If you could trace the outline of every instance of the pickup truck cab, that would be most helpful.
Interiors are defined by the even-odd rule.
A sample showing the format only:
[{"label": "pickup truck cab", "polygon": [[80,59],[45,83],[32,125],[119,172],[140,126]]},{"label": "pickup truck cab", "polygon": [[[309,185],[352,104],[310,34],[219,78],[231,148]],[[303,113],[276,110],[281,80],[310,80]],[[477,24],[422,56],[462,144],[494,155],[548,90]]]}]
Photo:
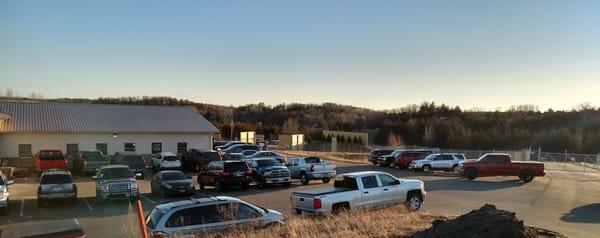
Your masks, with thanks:
[{"label": "pickup truck cab", "polygon": [[105,165],[109,165],[110,161],[99,151],[79,151],[73,161],[73,169],[74,173],[77,173],[81,175],[84,175],[89,172],[95,172],[99,168]]},{"label": "pickup truck cab", "polygon": [[462,154],[454,153],[445,153],[441,154],[433,154],[429,155],[423,159],[419,160],[412,161],[408,166],[409,170],[421,170],[427,173],[434,171],[452,171],[458,174],[459,170],[458,167],[460,162],[464,161],[466,157]]},{"label": "pickup truck cab", "polygon": [[290,172],[288,168],[280,163],[276,160],[271,158],[259,158],[255,159],[243,159],[252,169],[252,174],[254,181],[256,181],[259,187],[264,187],[267,185],[276,184],[280,184],[285,187],[289,187],[291,183]]},{"label": "pickup truck cab", "polygon": [[35,159],[35,163],[36,169],[40,172],[49,169],[66,169],[67,163],[68,163],[65,157],[62,152],[63,151],[57,150],[40,150],[36,155]]},{"label": "pickup truck cab", "polygon": [[466,161],[459,163],[459,170],[467,179],[472,180],[478,177],[487,176],[517,176],[525,182],[530,182],[537,176],[545,176],[544,168],[544,164],[539,162],[512,162],[510,154],[496,153],[490,153],[482,156],[476,160]]},{"label": "pickup truck cab", "polygon": [[303,213],[324,215],[327,214],[335,214],[345,210],[364,209],[372,209],[404,204],[409,210],[414,211],[418,210],[422,206],[426,193],[424,189],[424,183],[419,180],[399,179],[385,172],[373,171],[366,171],[343,174],[336,176],[332,188],[320,188],[303,191],[293,192],[291,196],[292,210],[299,214]]},{"label": "pickup truck cab", "polygon": [[288,160],[287,166],[290,171],[292,179],[299,179],[303,185],[307,185],[310,180],[315,180],[320,179],[325,183],[329,183],[331,178],[334,178],[336,175],[336,166],[334,162],[328,162],[318,157],[295,157]]}]

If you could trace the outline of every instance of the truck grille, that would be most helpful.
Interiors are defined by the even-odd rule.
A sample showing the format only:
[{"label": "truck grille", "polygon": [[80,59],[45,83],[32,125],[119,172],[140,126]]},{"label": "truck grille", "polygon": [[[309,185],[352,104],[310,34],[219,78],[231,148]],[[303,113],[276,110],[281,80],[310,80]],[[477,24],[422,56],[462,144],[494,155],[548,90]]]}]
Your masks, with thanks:
[{"label": "truck grille", "polygon": [[289,177],[289,172],[285,170],[276,170],[272,171],[269,177]]},{"label": "truck grille", "polygon": [[130,184],[128,183],[118,183],[114,184],[109,184],[109,192],[112,193],[125,193],[130,191]]}]

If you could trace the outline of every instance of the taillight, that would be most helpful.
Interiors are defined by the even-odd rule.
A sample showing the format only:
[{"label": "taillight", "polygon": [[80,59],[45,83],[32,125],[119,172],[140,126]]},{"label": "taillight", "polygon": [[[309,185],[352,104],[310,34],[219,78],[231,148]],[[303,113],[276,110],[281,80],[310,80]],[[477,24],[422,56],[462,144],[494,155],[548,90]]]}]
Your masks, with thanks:
[{"label": "taillight", "polygon": [[322,206],[321,200],[319,199],[314,199],[313,202],[314,209],[320,209]]},{"label": "taillight", "polygon": [[335,162],[332,162],[332,166],[334,171],[335,171],[337,167]]},{"label": "taillight", "polygon": [[310,167],[310,171],[313,172],[314,172],[314,165],[311,165]]},{"label": "taillight", "polygon": [[225,176],[231,176],[231,173],[229,172],[224,172],[226,171],[220,173],[222,174],[220,175]]},{"label": "taillight", "polygon": [[167,234],[163,232],[159,231],[155,231],[154,233],[153,231],[153,237],[156,238],[163,238],[167,237]]}]

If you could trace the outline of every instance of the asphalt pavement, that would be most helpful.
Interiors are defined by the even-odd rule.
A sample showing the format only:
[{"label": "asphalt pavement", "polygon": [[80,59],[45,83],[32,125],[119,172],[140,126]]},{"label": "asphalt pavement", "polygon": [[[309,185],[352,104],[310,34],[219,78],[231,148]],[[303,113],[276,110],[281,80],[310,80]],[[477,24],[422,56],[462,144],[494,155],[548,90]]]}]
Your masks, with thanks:
[{"label": "asphalt pavement", "polygon": [[[571,237],[598,237],[600,233],[600,173],[587,172],[568,172],[548,169],[546,177],[537,178],[529,184],[512,177],[495,177],[479,178],[471,182],[444,172],[430,175],[391,168],[382,168],[377,166],[360,164],[350,164],[337,162],[337,174],[357,171],[376,170],[388,172],[398,177],[424,180],[428,194],[423,209],[419,212],[448,215],[460,215],[482,206],[487,203],[495,205],[499,208],[516,212],[518,218],[523,219],[527,225],[554,230]],[[77,177],[79,192],[78,204],[74,205],[67,202],[62,203],[58,202],[42,208],[37,208],[36,191],[38,182],[34,179],[18,179],[16,183],[10,187],[10,209],[8,214],[0,218],[1,237],[14,237],[42,229],[44,224],[78,225],[84,229],[88,237],[125,237],[131,228],[127,224],[131,224],[133,216],[129,202],[117,201],[107,204],[99,204],[95,199],[95,186],[90,177]],[[281,211],[292,216],[289,194],[293,191],[332,185],[324,184],[320,181],[311,181],[310,185],[302,186],[297,180],[288,188],[276,186],[265,188],[252,187],[249,191],[233,188],[223,193],[217,193],[209,187],[204,191],[198,191],[196,195],[224,195],[233,196],[266,207]],[[140,180],[143,206],[147,214],[156,204],[188,198],[184,197],[163,198],[150,194],[149,175],[146,180]]]}]

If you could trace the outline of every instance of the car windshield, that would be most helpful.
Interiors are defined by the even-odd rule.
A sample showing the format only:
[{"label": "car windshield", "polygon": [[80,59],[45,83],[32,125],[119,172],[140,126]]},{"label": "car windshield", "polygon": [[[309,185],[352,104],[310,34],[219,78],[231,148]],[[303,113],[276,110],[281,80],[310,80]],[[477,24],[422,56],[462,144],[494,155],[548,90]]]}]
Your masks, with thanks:
[{"label": "car windshield", "polygon": [[61,151],[41,151],[39,154],[39,158],[43,160],[60,160],[64,159],[64,158]]},{"label": "car windshield", "polygon": [[111,169],[106,169],[102,170],[101,177],[101,178],[105,179],[118,178],[127,178],[134,177],[133,172],[128,168],[109,168]]},{"label": "car windshield", "polygon": [[305,163],[322,163],[322,162],[321,158],[315,157],[308,157],[306,158],[305,159]]},{"label": "car windshield", "polygon": [[46,175],[42,176],[40,183],[41,184],[61,184],[72,183],[73,181],[71,176],[67,174],[53,174],[49,175]]},{"label": "car windshield", "polygon": [[162,217],[164,216],[164,212],[161,211],[157,209],[154,209],[148,216],[146,220],[146,224],[148,228],[155,229],[157,224]]},{"label": "car windshield", "polygon": [[279,162],[273,159],[265,159],[263,160],[258,160],[257,163],[258,167],[266,167],[282,165]]},{"label": "car windshield", "polygon": [[176,161],[179,159],[175,156],[166,156],[165,155],[164,160],[169,161]]},{"label": "car windshield", "polygon": [[225,163],[224,168],[225,171],[228,172],[236,172],[245,171],[247,168],[247,166],[245,162],[238,162],[234,163]]},{"label": "car windshield", "polygon": [[186,175],[181,172],[169,172],[167,173],[163,173],[162,178],[163,181],[182,180],[186,180],[188,179]]},{"label": "car windshield", "polygon": [[427,156],[423,159],[426,160],[432,160],[439,155],[436,154],[432,154]]},{"label": "car windshield", "polygon": [[392,152],[390,155],[395,157],[399,155],[403,152],[405,151],[395,150],[397,151]]},{"label": "car windshield", "polygon": [[82,155],[83,159],[87,161],[100,161],[104,160],[104,158],[100,152],[83,152]]},{"label": "car windshield", "polygon": [[353,190],[358,189],[358,184],[357,186],[356,178],[354,178],[346,176],[337,176],[336,178],[335,176],[334,187],[339,188],[351,189]]}]

